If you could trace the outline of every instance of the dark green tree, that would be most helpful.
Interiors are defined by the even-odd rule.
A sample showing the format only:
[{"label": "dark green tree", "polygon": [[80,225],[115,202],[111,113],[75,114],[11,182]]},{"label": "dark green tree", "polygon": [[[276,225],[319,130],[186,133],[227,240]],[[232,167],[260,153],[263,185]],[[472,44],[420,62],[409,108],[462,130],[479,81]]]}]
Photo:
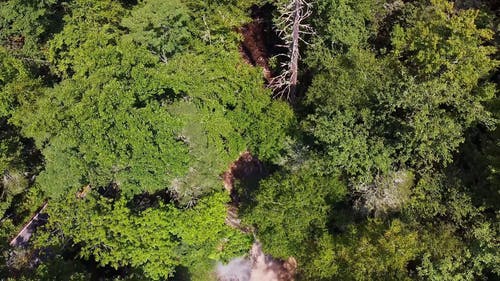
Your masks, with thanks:
[{"label": "dark green tree", "polygon": [[479,122],[491,128],[495,122],[483,103],[494,97],[494,86],[486,80],[498,63],[490,57],[496,48],[483,46],[493,36],[490,30],[478,28],[475,24],[478,12],[470,10],[456,12],[448,1],[432,1],[426,4],[406,4],[401,8],[403,13],[408,14],[401,23],[395,24],[392,30],[392,51],[381,57],[363,47],[353,47],[344,53],[331,55],[332,51],[324,50],[330,55],[322,59],[321,70],[315,77],[307,95],[306,104],[314,108],[304,124],[306,128],[325,149],[329,157],[327,165],[344,169],[348,174],[365,181],[378,172],[386,172],[390,169],[409,166],[423,171],[435,165],[445,165],[451,162],[453,154],[464,140],[464,131]]},{"label": "dark green tree", "polygon": [[55,0],[40,1],[26,0],[10,0],[0,2],[0,44],[25,60],[35,64],[44,63],[44,57],[42,49],[52,33],[57,31],[59,24],[62,11],[61,1]]},{"label": "dark green tree", "polygon": [[263,244],[264,251],[276,257],[285,258],[291,256],[295,257],[302,268],[315,254],[318,246],[317,241],[327,230],[328,221],[330,216],[336,216],[332,211],[332,205],[341,200],[346,192],[346,187],[337,177],[319,172],[315,172],[312,167],[303,167],[291,173],[279,172],[260,182],[258,189],[252,195],[248,206],[243,209],[243,222],[256,226],[257,236]]}]

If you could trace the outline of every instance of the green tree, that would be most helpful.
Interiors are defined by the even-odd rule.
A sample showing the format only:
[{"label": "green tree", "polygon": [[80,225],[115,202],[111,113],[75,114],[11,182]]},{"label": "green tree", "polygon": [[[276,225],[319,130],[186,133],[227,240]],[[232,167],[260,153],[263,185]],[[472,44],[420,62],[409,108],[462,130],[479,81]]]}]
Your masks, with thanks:
[{"label": "green tree", "polygon": [[475,10],[455,10],[452,3],[440,0],[430,1],[428,6],[420,5],[408,5],[405,9],[408,13],[403,24],[395,24],[392,36],[393,54],[405,67],[405,72],[413,77],[407,91],[401,94],[397,106],[406,112],[412,112],[412,117],[403,124],[409,127],[409,132],[400,139],[404,143],[410,143],[409,147],[413,150],[412,161],[414,165],[437,163],[450,163],[452,154],[464,140],[463,136],[466,129],[479,122],[491,128],[495,121],[484,106],[484,102],[491,100],[496,92],[494,86],[486,80],[499,62],[490,58],[497,48],[483,45],[492,38],[493,34],[491,30],[479,28],[476,24],[479,11]]},{"label": "green tree", "polygon": [[0,3],[0,37],[0,44],[9,49],[10,51],[20,55],[26,60],[37,63],[41,63],[44,57],[41,49],[44,44],[49,38],[51,33],[57,29],[61,10],[60,1],[56,0],[41,1],[23,0],[10,0]]},{"label": "green tree", "polygon": [[21,59],[16,58],[6,49],[0,46],[0,117],[5,118],[10,118],[14,111],[18,109],[22,106],[30,107],[39,94],[41,86],[41,81],[33,76],[28,67]]},{"label": "green tree", "polygon": [[81,246],[80,255],[86,259],[93,258],[101,265],[109,265],[116,268],[126,266],[131,266],[144,272],[145,276],[154,280],[162,279],[173,275],[176,267],[180,265],[193,268],[201,267],[209,271],[216,260],[226,260],[234,255],[240,255],[249,248],[250,238],[225,225],[227,194],[218,192],[199,200],[194,208],[184,210],[176,208],[172,203],[161,204],[156,208],[150,208],[135,214],[128,208],[125,199],[114,202],[90,194],[84,199],[76,199],[73,194],[65,200],[52,203],[48,211],[51,218],[43,234],[39,235],[39,245],[43,246],[52,244],[57,245],[68,243]]},{"label": "green tree", "polygon": [[138,44],[144,44],[154,53],[158,55],[161,59],[166,61],[173,54],[181,51],[189,45],[193,39],[192,30],[195,29],[191,24],[193,19],[189,10],[185,4],[180,0],[172,1],[157,1],[144,1],[134,8],[128,16],[123,18],[122,25],[128,29],[126,36]]},{"label": "green tree", "polygon": [[[385,1],[373,1],[363,0],[359,1],[347,0],[330,0],[326,1],[321,1],[314,3],[314,10],[317,15],[312,18],[312,22],[321,38],[316,38],[325,46],[333,46],[336,51],[340,52],[348,50],[350,48],[355,48],[367,46],[368,40],[376,31],[376,14],[382,10],[382,3]],[[311,51],[310,55],[315,56]]]},{"label": "green tree", "polygon": [[[39,181],[51,196],[56,196],[68,188],[85,185],[89,183],[95,186],[106,186],[111,183],[118,185],[126,194],[138,193],[166,188],[171,180],[186,171],[186,146],[177,140],[177,132],[180,128],[179,122],[164,109],[155,97],[169,90],[162,82],[158,72],[149,66],[156,62],[155,58],[142,48],[143,54],[129,51],[135,49],[125,44],[118,47],[113,45],[97,50],[98,54],[89,53],[88,60],[97,59],[106,56],[106,64],[93,70],[88,76],[82,77],[79,69],[73,78],[65,80],[53,88],[48,88],[43,96],[36,101],[36,110],[13,118],[21,125],[26,135],[34,138],[42,149],[46,160],[45,172],[39,177]],[[64,177],[56,176],[63,170],[68,174]],[[151,83],[144,84],[144,80]]]},{"label": "green tree", "polygon": [[[13,122],[23,128],[23,133],[34,138],[46,157],[46,168],[37,180],[52,197],[62,194],[69,188],[90,184],[95,187],[116,186],[127,196],[145,191],[152,192],[169,187],[178,194],[181,201],[187,201],[219,186],[218,177],[241,152],[249,149],[260,157],[271,160],[278,157],[287,128],[292,120],[292,113],[286,104],[271,100],[268,91],[262,88],[261,75],[257,69],[243,64],[233,42],[211,46],[193,37],[188,43],[192,46],[181,53],[169,52],[170,60],[166,63],[150,52],[150,48],[158,48],[166,42],[155,41],[157,34],[151,34],[146,23],[139,20],[145,9],[152,9],[161,3],[151,2],[135,6],[127,20],[119,20],[127,11],[115,2],[106,1],[90,2],[81,0],[71,4],[72,13],[66,16],[64,29],[49,42],[49,56],[56,72],[63,76],[63,81],[45,91],[27,111],[20,108],[12,118]],[[188,26],[180,23],[170,27],[172,32],[189,33]],[[120,26],[122,22],[130,26],[133,32],[125,36]],[[178,11],[188,18],[188,9]],[[56,176],[62,169],[65,177]],[[159,19],[150,18],[157,25]],[[230,46],[235,49],[221,51]]]},{"label": "green tree", "polygon": [[396,23],[392,30],[392,52],[382,56],[361,47],[352,47],[342,54],[331,55],[333,51],[325,50],[329,55],[322,59],[320,69],[307,93],[306,105],[314,109],[304,123],[306,132],[310,132],[328,155],[327,165],[343,169],[350,175],[361,181],[371,181],[370,177],[379,172],[386,172],[391,168],[410,166],[419,170],[425,170],[435,165],[446,165],[451,162],[453,154],[464,140],[464,131],[479,122],[491,127],[495,122],[483,103],[492,99],[495,91],[494,86],[486,80],[498,62],[490,58],[495,48],[482,46],[492,37],[492,31],[476,27],[477,11],[469,10],[455,12],[447,1],[432,1],[426,4],[405,4],[401,9],[406,16],[403,23]]},{"label": "green tree", "polygon": [[63,77],[69,77],[75,74],[84,75],[106,65],[108,59],[112,59],[113,54],[109,52],[111,48],[104,48],[109,45],[115,45],[117,41],[117,36],[122,33],[119,29],[119,24],[126,11],[117,1],[105,0],[92,1],[90,0],[77,0],[69,3],[67,8],[70,12],[65,15],[63,19],[64,24],[61,32],[55,34],[48,44],[47,56],[53,72]]},{"label": "green tree", "polygon": [[264,251],[276,257],[285,258],[293,256],[297,259],[300,266],[306,263],[317,247],[316,241],[327,229],[328,218],[332,215],[332,204],[341,200],[345,194],[347,188],[337,177],[316,172],[311,168],[303,167],[299,171],[295,171],[291,174],[279,172],[260,182],[259,186],[248,205],[243,211],[243,222],[256,226],[257,237],[262,241]]},{"label": "green tree", "polygon": [[313,83],[307,93],[306,104],[314,107],[314,113],[309,115],[303,124],[305,130],[313,135],[316,142],[325,150],[325,165],[334,170],[339,168],[345,170],[349,176],[357,177],[366,182],[371,181],[371,176],[379,171],[388,172],[395,159],[395,148],[391,145],[392,137],[390,131],[396,128],[386,104],[377,99],[392,95],[399,90],[394,81],[387,60],[377,59],[372,52],[352,48],[347,54],[332,58],[328,68],[315,76]]},{"label": "green tree", "polygon": [[407,269],[408,263],[418,256],[420,251],[419,238],[418,232],[411,229],[411,227],[397,219],[387,223],[379,221],[369,221],[360,225],[350,225],[344,233],[332,236],[325,234],[319,242],[318,258],[314,259],[306,266],[308,270],[304,275],[305,280],[330,280],[334,279],[345,280],[410,280]]},{"label": "green tree", "polygon": [[37,96],[40,86],[40,81],[33,78],[25,64],[19,59],[14,58],[6,49],[0,46],[0,171],[1,175],[0,184],[0,216],[13,215],[4,213],[11,205],[14,196],[18,195],[25,191],[28,187],[29,183],[28,179],[35,174],[36,174],[40,160],[38,154],[31,141],[22,136],[19,128],[10,124],[10,119],[12,115],[20,106],[28,104]]},{"label": "green tree", "polygon": [[405,217],[412,221],[418,221],[423,232],[421,241],[424,245],[428,245],[422,253],[418,270],[418,275],[425,279],[440,280],[478,280],[488,275],[492,278],[499,275],[498,261],[500,257],[498,249],[498,214],[486,214],[484,207],[480,205],[475,205],[466,187],[454,175],[434,174],[424,176],[415,187],[411,200],[403,212]]}]

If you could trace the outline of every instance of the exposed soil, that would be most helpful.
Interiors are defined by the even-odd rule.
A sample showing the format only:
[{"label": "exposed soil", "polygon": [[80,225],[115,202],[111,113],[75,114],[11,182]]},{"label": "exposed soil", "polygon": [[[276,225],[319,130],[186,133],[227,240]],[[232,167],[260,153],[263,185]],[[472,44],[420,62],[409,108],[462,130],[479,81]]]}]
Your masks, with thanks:
[{"label": "exposed soil", "polygon": [[243,35],[244,39],[240,46],[240,52],[245,61],[250,64],[254,66],[259,66],[263,68],[263,74],[265,79],[269,83],[272,77],[272,74],[269,65],[269,57],[266,49],[264,43],[264,39],[262,38],[263,32],[263,26],[262,22],[258,20],[251,21],[252,22],[241,27],[239,31]]},{"label": "exposed soil", "polygon": [[261,162],[249,152],[246,151],[241,154],[239,158],[231,164],[226,172],[222,176],[225,189],[230,193],[231,201],[228,205],[226,223],[232,227],[240,230],[246,233],[251,233],[252,229],[242,226],[239,218],[238,217],[238,208],[240,203],[241,195],[246,190],[237,190],[234,184],[238,181],[243,188],[247,188],[251,186],[255,186],[259,180],[265,176],[266,174],[265,170]]},{"label": "exposed soil", "polygon": [[250,259],[252,263],[252,272],[251,276],[250,281],[293,281],[297,265],[296,261],[292,256],[286,260],[276,259],[269,255],[265,254],[262,250],[262,245],[258,242],[253,244],[251,251]]},{"label": "exposed soil", "polygon": [[[226,265],[220,265],[217,269],[218,281],[293,281],[297,266],[295,259],[291,257],[286,260],[276,259],[271,256],[264,253],[259,242],[255,242],[251,250],[248,258],[237,258]],[[252,228],[241,225],[241,221],[238,217],[238,209],[241,197],[245,190],[237,190],[238,188],[243,189],[251,189],[256,187],[259,180],[265,177],[267,173],[262,163],[247,150],[241,154],[239,158],[230,165],[228,169],[222,176],[224,186],[231,196],[231,201],[227,208],[226,224],[245,233],[253,233]]]},{"label": "exposed soil", "polygon": [[240,200],[238,192],[234,188],[235,182],[239,181],[247,185],[255,183],[266,175],[264,167],[257,157],[252,156],[249,151],[246,151],[241,154],[239,158],[231,164],[226,172],[222,175],[224,186],[231,196],[232,201],[235,205],[239,204]]},{"label": "exposed soil", "polygon": [[267,4],[260,7],[254,5],[251,9],[251,14],[253,21],[239,28],[238,31],[243,35],[243,41],[240,46],[240,51],[241,55],[246,62],[254,66],[259,66],[263,68],[263,74],[268,84],[273,77],[272,69],[269,64],[269,59],[283,51],[283,49],[276,46],[281,45],[281,40],[273,27],[272,18],[272,13],[275,9],[275,7],[269,4]]},{"label": "exposed soil", "polygon": [[255,242],[252,247],[249,257],[243,259],[242,257],[234,259],[226,265],[218,265],[216,274],[219,281],[293,281],[297,265],[295,259],[291,258],[285,261],[276,259],[264,253],[259,242]]}]

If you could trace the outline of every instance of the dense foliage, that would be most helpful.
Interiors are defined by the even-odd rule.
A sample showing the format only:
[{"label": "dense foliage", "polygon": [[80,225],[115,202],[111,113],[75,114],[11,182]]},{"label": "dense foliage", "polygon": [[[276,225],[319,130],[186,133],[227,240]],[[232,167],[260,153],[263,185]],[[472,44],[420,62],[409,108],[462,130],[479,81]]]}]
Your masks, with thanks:
[{"label": "dense foliage", "polygon": [[[429,0],[311,0],[307,32],[301,35],[299,86],[294,101],[279,99],[266,84],[270,75],[278,75],[283,57],[264,57],[284,50],[270,26],[280,26],[280,8],[294,1],[102,0],[7,0],[0,3],[0,233],[2,249],[0,272],[1,280],[215,280],[215,265],[246,254],[255,238],[261,242],[266,253],[284,260],[292,256],[297,262],[297,280],[496,280],[500,278],[500,173],[498,84],[500,7],[495,1]],[[49,202],[43,213],[48,216],[26,244],[11,246],[9,242],[44,202]],[[249,152],[258,164],[258,174],[235,160]],[[240,42],[257,39],[256,50],[247,50]],[[237,207],[239,228],[228,221]],[[269,65],[271,74],[264,74],[261,65]],[[263,55],[256,62],[251,52]]]}]

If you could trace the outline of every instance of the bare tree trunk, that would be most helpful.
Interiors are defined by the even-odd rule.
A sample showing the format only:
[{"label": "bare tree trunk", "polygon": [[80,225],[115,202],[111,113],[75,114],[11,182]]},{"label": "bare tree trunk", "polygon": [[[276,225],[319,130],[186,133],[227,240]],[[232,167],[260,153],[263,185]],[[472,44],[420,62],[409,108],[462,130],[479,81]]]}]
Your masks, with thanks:
[{"label": "bare tree trunk", "polygon": [[283,55],[286,56],[286,62],[282,64],[284,70],[280,75],[275,77],[270,84],[270,87],[274,89],[276,97],[280,97],[285,98],[291,102],[295,101],[296,95],[296,90],[298,82],[298,67],[300,56],[300,41],[306,42],[300,37],[304,34],[311,34],[312,32],[311,28],[302,22],[311,15],[311,4],[303,0],[292,0],[285,8],[281,9],[281,20],[277,27],[280,28],[280,35],[285,42],[288,52],[289,53]]},{"label": "bare tree trunk", "polygon": [[300,21],[301,13],[302,5],[300,0],[295,0],[295,12],[293,25],[292,32],[292,41],[290,63],[290,85],[289,96],[294,99],[298,77],[298,71],[299,49],[299,39]]}]

